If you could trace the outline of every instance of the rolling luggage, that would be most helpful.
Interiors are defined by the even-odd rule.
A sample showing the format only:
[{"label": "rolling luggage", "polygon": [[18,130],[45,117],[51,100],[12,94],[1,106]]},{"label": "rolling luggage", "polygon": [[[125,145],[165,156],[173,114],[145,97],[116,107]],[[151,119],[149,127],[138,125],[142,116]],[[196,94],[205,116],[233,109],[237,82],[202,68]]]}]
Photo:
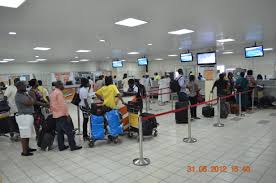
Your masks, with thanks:
[{"label": "rolling luggage", "polygon": [[113,137],[117,137],[118,135],[122,135],[123,133],[123,128],[121,124],[120,125],[121,118],[120,120],[120,115],[118,110],[112,110],[108,112],[107,111],[105,115],[108,125],[109,134]]},{"label": "rolling luggage", "polygon": [[[206,106],[202,108],[202,115],[207,118],[212,118],[213,116],[214,118],[215,112],[214,108],[212,104],[210,104],[206,105]],[[210,93],[209,98],[209,100],[212,100],[213,99],[213,95],[214,94]]]},{"label": "rolling luggage", "polygon": [[221,101],[220,108],[220,118],[226,119],[228,117],[230,110],[230,106],[228,102]]},{"label": "rolling luggage", "polygon": [[38,148],[39,146],[42,150],[46,150],[47,146],[49,151],[50,150],[53,144],[55,136],[56,123],[52,115],[49,115],[42,125],[42,128],[39,133],[37,142]]},{"label": "rolling luggage", "polygon": [[[184,111],[176,112],[175,115],[175,120],[177,124],[186,123],[188,123],[188,110],[182,110]],[[186,107],[190,104],[189,103],[188,101],[184,102],[176,102],[175,104],[175,108],[176,110],[182,108]]]},{"label": "rolling luggage", "polygon": [[[158,125],[157,121],[155,117],[153,118],[152,118],[144,120],[143,118],[142,123],[143,136],[150,136],[152,135],[157,136],[157,127],[159,124]],[[153,116],[155,114],[147,113],[143,113],[142,112],[141,117]]]},{"label": "rolling luggage", "polygon": [[103,140],[105,136],[104,122],[104,118],[103,116],[91,115],[90,119],[91,123],[91,139],[95,140],[93,141],[99,140]]},{"label": "rolling luggage", "polygon": [[237,104],[230,104],[230,112],[231,114],[235,114],[238,115],[239,113],[239,105]]}]

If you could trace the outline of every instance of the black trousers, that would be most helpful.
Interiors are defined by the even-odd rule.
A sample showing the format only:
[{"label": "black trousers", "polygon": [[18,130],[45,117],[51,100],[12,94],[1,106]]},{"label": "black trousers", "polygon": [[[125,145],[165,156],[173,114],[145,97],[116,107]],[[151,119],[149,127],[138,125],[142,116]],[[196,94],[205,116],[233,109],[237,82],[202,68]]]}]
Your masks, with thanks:
[{"label": "black trousers", "polygon": [[58,135],[57,133],[58,143],[59,150],[65,149],[64,148],[64,134],[66,134],[68,138],[68,142],[71,149],[73,149],[76,145],[76,143],[74,137],[74,129],[67,116],[64,116],[62,117],[54,119],[56,120],[56,128]]},{"label": "black trousers", "polygon": [[87,128],[88,123],[89,119],[89,115],[87,113],[83,112],[82,111],[83,115],[83,137],[88,137]]},{"label": "black trousers", "polygon": [[[196,118],[197,116],[197,107],[192,107],[194,108],[191,108],[190,112],[191,110],[191,116],[192,118]],[[197,96],[193,97],[189,97],[189,98],[191,105],[197,104]]]}]

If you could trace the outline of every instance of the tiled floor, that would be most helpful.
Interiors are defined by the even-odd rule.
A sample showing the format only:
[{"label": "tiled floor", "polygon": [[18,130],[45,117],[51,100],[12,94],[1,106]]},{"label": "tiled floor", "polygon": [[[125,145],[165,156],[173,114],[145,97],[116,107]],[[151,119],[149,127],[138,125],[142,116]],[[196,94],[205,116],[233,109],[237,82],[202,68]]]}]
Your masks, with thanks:
[{"label": "tiled floor", "polygon": [[[87,144],[82,141],[81,136],[76,136],[76,141],[84,146],[82,150],[74,152],[68,151],[58,153],[57,149],[47,152],[37,151],[33,157],[20,157],[21,148],[20,143],[11,143],[8,138],[0,137],[0,173],[4,183],[14,182],[19,183],[31,183],[35,182],[44,183],[53,183],[57,182],[76,183],[80,182],[103,183],[107,182],[124,183],[138,182],[149,183],[161,182],[166,183],[202,183],[206,182],[215,183],[227,183],[231,182],[238,183],[276,183],[276,123],[275,116],[269,115],[276,110],[262,110],[251,114],[247,114],[241,121],[231,120],[234,116],[230,116],[226,119],[221,121],[226,124],[224,128],[214,128],[215,119],[203,119],[192,122],[192,133],[193,137],[197,138],[198,142],[191,144],[184,143],[182,139],[187,136],[187,125],[176,125],[174,121],[174,115],[169,115],[157,118],[160,124],[158,137],[154,138],[146,138],[144,141],[144,155],[151,159],[151,165],[144,167],[137,167],[132,164],[132,160],[138,157],[138,144],[136,139],[129,139],[123,136],[121,144],[114,145],[99,141],[94,148],[89,148]],[[194,166],[195,170],[199,170],[199,166],[207,166],[208,171],[215,166],[221,167],[218,172],[191,172],[187,172],[187,166]],[[170,104],[160,107],[156,104],[152,104],[153,113],[169,110],[171,106]],[[240,169],[245,165],[249,165],[252,170],[248,173],[244,172]],[[232,172],[232,166],[239,166],[238,172]],[[271,122],[264,124],[257,123],[262,120],[267,120]],[[227,168],[226,172],[222,172],[223,166]],[[35,147],[35,140],[30,143]],[[199,114],[202,109],[198,109]]]}]

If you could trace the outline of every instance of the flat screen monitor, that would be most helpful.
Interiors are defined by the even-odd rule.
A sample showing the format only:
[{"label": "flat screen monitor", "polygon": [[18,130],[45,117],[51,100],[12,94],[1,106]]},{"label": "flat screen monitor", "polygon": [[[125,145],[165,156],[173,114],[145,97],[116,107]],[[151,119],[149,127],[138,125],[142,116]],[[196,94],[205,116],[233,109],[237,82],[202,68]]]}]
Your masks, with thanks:
[{"label": "flat screen monitor", "polygon": [[181,55],[180,53],[180,58],[181,62],[192,62],[193,60],[193,54],[191,53],[182,53]]},{"label": "flat screen monitor", "polygon": [[138,65],[140,66],[144,66],[148,65],[148,59],[146,58],[139,58],[138,61]]},{"label": "flat screen monitor", "polygon": [[120,61],[113,61],[112,63],[112,67],[115,68],[122,68],[123,66],[123,62],[119,60]]},{"label": "flat screen monitor", "polygon": [[259,57],[263,57],[264,55],[264,53],[263,46],[257,46],[253,47],[246,47],[245,50],[245,57],[248,58]]},{"label": "flat screen monitor", "polygon": [[200,65],[215,65],[216,63],[216,52],[208,52],[204,53],[198,53],[197,56],[197,64]]}]

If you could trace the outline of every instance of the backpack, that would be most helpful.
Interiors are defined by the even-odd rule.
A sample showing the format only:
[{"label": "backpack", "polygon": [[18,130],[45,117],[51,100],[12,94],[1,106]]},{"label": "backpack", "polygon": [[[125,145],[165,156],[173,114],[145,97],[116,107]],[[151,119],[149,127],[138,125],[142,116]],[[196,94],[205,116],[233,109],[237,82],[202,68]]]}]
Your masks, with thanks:
[{"label": "backpack", "polygon": [[182,76],[177,79],[178,80],[175,79],[170,82],[170,88],[172,92],[180,92],[181,88],[178,81],[179,81],[180,78],[184,76]]}]

